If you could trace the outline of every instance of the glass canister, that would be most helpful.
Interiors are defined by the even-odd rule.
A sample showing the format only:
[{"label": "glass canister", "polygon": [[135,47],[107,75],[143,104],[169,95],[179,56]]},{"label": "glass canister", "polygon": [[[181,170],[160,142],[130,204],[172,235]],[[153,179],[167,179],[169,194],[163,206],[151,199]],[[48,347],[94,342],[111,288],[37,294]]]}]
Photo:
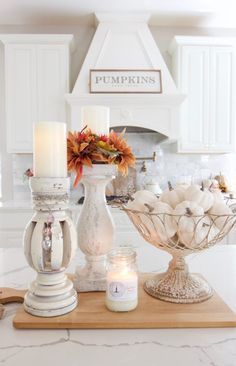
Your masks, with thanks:
[{"label": "glass canister", "polygon": [[136,261],[136,252],[132,248],[126,247],[119,247],[112,250],[108,253],[107,262],[107,278],[106,301],[106,305],[109,310],[119,312],[124,312],[133,310],[137,307],[138,301],[138,277]]}]

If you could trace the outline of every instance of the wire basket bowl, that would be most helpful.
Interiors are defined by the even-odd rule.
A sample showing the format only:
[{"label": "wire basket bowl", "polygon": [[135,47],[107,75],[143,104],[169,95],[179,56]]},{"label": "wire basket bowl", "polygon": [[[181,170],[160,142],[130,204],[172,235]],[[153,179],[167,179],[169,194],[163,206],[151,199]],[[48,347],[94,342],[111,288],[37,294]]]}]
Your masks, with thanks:
[{"label": "wire basket bowl", "polygon": [[144,285],[145,291],[151,295],[162,300],[177,303],[196,303],[206,300],[212,296],[213,290],[206,280],[199,275],[190,273],[184,257],[191,253],[200,251],[209,248],[222,240],[236,224],[236,214],[222,215],[206,215],[196,216],[188,213],[181,215],[176,215],[165,213],[161,213],[143,212],[123,207],[123,209],[143,238],[148,242],[158,248],[168,252],[173,257],[169,264],[167,272],[156,275],[151,279],[146,281]]}]

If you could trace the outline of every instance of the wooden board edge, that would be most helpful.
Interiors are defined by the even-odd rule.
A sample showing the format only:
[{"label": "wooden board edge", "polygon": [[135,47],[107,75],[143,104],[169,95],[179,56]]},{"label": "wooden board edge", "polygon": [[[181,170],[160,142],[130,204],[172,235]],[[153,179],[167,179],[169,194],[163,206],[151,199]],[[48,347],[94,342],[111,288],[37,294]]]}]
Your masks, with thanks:
[{"label": "wooden board edge", "polygon": [[225,323],[220,322],[208,323],[209,324],[204,323],[202,324],[198,322],[197,323],[193,322],[192,324],[183,324],[179,323],[175,325],[171,325],[168,323],[159,324],[157,325],[153,323],[151,324],[133,325],[133,326],[125,324],[120,323],[110,327],[106,325],[106,328],[102,325],[96,324],[96,326],[90,326],[87,324],[83,325],[82,322],[79,326],[77,325],[73,326],[73,325],[68,326],[64,324],[51,324],[47,323],[46,326],[42,323],[40,326],[38,323],[36,325],[32,324],[15,322],[13,320],[13,325],[15,329],[46,329],[44,330],[51,329],[69,329],[92,330],[98,329],[102,330],[107,329],[107,330],[118,329],[189,329],[226,328],[232,328],[236,327],[236,320],[232,321],[224,322]]},{"label": "wooden board edge", "polygon": [[[200,328],[223,328],[236,327],[236,315],[230,308],[231,312],[228,314],[216,313],[211,315],[211,319],[205,320],[194,320],[188,319],[175,321],[171,319],[172,316],[168,315],[168,320],[159,321],[143,321],[141,324],[136,321],[132,323],[127,323],[127,320],[123,322],[119,320],[119,322],[115,324],[111,322],[110,325],[106,322],[95,323],[91,321],[90,324],[88,321],[79,323],[65,322],[61,323],[53,320],[55,318],[42,318],[46,320],[41,322],[38,321],[39,317],[36,317],[29,315],[31,321],[27,321],[17,320],[17,319],[21,314],[20,312],[16,313],[13,320],[13,324],[14,328],[19,329],[180,329],[191,328],[195,329]],[[226,319],[223,320],[218,320],[223,317],[222,316]],[[23,310],[23,307],[20,308]]]}]

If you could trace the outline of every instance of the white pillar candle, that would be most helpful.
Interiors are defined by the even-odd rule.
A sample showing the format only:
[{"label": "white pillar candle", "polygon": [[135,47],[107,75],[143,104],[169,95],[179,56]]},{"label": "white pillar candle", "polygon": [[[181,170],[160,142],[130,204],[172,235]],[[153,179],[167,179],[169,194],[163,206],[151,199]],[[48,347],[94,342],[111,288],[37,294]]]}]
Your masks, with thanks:
[{"label": "white pillar candle", "polygon": [[34,125],[34,146],[33,150],[34,154],[33,159],[33,164],[34,176],[39,177],[67,177],[67,139],[66,124],[59,122],[39,122]]},{"label": "white pillar candle", "polygon": [[109,127],[110,111],[108,107],[102,106],[84,106],[86,107],[82,107],[82,127],[83,129],[86,125],[88,129],[90,129],[94,134],[101,135],[108,135],[109,133]]}]

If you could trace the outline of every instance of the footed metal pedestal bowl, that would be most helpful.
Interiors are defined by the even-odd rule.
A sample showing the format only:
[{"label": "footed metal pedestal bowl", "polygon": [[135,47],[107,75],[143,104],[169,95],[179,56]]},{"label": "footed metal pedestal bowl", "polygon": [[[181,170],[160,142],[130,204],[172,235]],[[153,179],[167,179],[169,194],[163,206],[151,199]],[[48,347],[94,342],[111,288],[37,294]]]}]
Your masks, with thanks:
[{"label": "footed metal pedestal bowl", "polygon": [[234,226],[236,222],[236,215],[207,215],[195,216],[187,213],[184,215],[173,215],[165,213],[157,214],[149,212],[141,212],[123,207],[123,209],[129,217],[143,238],[151,244],[171,254],[173,258],[169,263],[169,267],[167,272],[155,275],[152,279],[147,280],[144,285],[145,291],[152,296],[165,301],[177,303],[195,303],[204,301],[211,297],[213,293],[211,286],[198,274],[191,274],[185,261],[185,256],[191,253],[197,252],[209,248],[222,240],[230,231]]}]

